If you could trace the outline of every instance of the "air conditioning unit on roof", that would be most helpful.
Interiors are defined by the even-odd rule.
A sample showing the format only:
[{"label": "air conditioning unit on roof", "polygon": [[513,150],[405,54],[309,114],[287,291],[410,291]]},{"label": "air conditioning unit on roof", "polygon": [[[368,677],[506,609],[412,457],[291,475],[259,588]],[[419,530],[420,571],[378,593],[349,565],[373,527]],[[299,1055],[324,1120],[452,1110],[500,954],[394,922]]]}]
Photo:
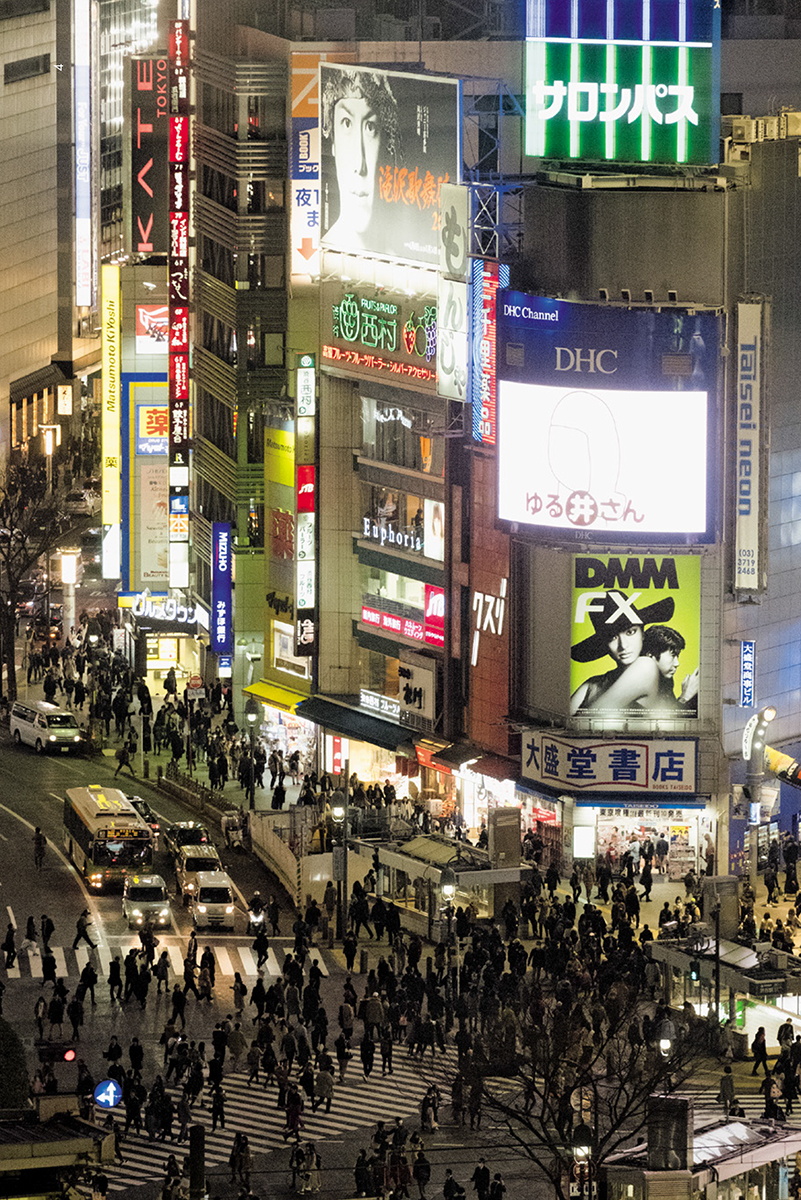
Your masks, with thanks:
[{"label": "air conditioning unit on roof", "polygon": [[732,119],[731,134],[733,141],[737,142],[750,143],[757,140],[757,121],[749,116],[736,116]]}]

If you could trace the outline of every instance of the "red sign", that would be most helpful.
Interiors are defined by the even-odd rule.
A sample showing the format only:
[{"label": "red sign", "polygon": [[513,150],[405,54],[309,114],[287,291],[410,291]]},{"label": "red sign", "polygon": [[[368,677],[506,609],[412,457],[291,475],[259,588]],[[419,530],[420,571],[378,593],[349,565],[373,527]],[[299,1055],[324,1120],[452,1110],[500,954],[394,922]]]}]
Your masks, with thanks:
[{"label": "red sign", "polygon": [[433,585],[425,585],[425,640],[427,644],[444,647],[445,611],[445,594],[444,589]]},{"label": "red sign", "polygon": [[314,465],[302,465],[297,467],[296,481],[297,495],[297,513],[313,513],[315,509],[315,493],[316,469]]},{"label": "red sign", "polygon": [[176,164],[182,164],[188,162],[188,141],[189,121],[187,116],[174,115],[170,117],[169,132],[169,162]]},{"label": "red sign", "polygon": [[185,353],[174,353],[170,355],[169,366],[169,394],[171,399],[188,399],[189,393],[188,375],[189,363],[189,355]]},{"label": "red sign", "polygon": [[169,347],[171,352],[188,352],[189,347],[188,328],[188,308],[184,306],[175,306],[170,311],[169,317],[170,327],[170,338]]},{"label": "red sign", "polygon": [[175,20],[168,23],[168,48],[170,63],[171,112],[183,114],[188,113],[189,95],[188,83],[190,46],[189,35],[189,20]]},{"label": "red sign", "polygon": [[332,738],[332,772],[335,778],[341,774],[343,768],[342,747],[342,739],[336,736]]},{"label": "red sign", "polygon": [[481,440],[483,444],[496,445],[496,418],[497,396],[496,359],[497,326],[496,317],[496,296],[499,285],[497,264],[485,263],[483,271],[482,300],[483,329],[479,344],[480,393],[479,398]]}]

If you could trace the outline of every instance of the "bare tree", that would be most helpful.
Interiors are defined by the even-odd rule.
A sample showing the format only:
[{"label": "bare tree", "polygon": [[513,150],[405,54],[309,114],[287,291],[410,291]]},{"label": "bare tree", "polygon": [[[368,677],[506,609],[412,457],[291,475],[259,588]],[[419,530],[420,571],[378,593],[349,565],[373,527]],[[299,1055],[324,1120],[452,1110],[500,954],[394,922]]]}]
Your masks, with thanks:
[{"label": "bare tree", "polygon": [[42,556],[56,547],[62,531],[61,518],[57,503],[31,468],[24,466],[7,466],[4,476],[0,477],[0,663],[5,666],[7,681],[6,695],[11,702],[17,697],[15,651],[16,609],[22,597],[22,582]]},{"label": "bare tree", "polygon": [[574,1162],[572,1129],[582,1123],[593,1129],[593,1159],[597,1167],[615,1151],[633,1144],[647,1127],[647,1103],[653,1094],[670,1091],[683,1082],[699,1052],[702,1030],[675,1030],[669,1046],[660,1047],[658,1038],[647,1043],[640,1036],[636,993],[621,981],[613,984],[603,1002],[546,1005],[544,1019],[525,1020],[516,1043],[514,1062],[507,1057],[508,1078],[493,1076],[500,1058],[490,1052],[489,1065],[466,1071],[471,1090],[480,1086],[482,1107],[494,1121],[508,1147],[530,1161],[550,1183],[558,1200],[568,1200],[568,1182]]}]

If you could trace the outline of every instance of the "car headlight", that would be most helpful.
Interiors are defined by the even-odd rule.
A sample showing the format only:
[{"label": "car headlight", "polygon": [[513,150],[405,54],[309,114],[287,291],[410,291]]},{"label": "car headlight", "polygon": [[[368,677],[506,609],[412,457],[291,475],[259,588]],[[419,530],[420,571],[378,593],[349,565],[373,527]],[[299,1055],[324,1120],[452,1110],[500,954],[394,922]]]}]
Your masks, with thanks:
[{"label": "car headlight", "polygon": [[133,915],[139,917],[143,916],[141,910],[137,909],[133,909]]},{"label": "car headlight", "polygon": [[230,914],[234,912],[234,906],[232,905],[228,905],[230,906],[226,906],[226,914]]},{"label": "car headlight", "polygon": [[52,734],[50,734],[48,738],[49,741],[54,742],[57,740],[56,735]]},{"label": "car headlight", "polygon": [[194,890],[194,884],[192,883],[188,883],[184,886],[186,886],[186,890],[190,891]]},{"label": "car headlight", "polygon": [[160,916],[163,917],[168,917],[169,915],[169,908],[165,908],[160,911]]},{"label": "car headlight", "polygon": [[77,743],[81,740],[81,736],[77,734],[73,736],[73,741]]},{"label": "car headlight", "polygon": [[206,913],[207,909],[206,905],[198,905],[198,911],[201,913]]}]

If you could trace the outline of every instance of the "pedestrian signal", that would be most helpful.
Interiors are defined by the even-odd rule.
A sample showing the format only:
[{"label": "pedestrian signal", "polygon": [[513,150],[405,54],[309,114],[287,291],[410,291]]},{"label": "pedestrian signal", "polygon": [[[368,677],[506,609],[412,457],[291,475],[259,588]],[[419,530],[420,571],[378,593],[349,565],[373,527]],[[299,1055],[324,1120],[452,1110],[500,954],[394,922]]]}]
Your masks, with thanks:
[{"label": "pedestrian signal", "polygon": [[700,964],[698,960],[691,960],[689,967],[690,973],[690,979],[694,982],[698,982],[700,978]]}]

